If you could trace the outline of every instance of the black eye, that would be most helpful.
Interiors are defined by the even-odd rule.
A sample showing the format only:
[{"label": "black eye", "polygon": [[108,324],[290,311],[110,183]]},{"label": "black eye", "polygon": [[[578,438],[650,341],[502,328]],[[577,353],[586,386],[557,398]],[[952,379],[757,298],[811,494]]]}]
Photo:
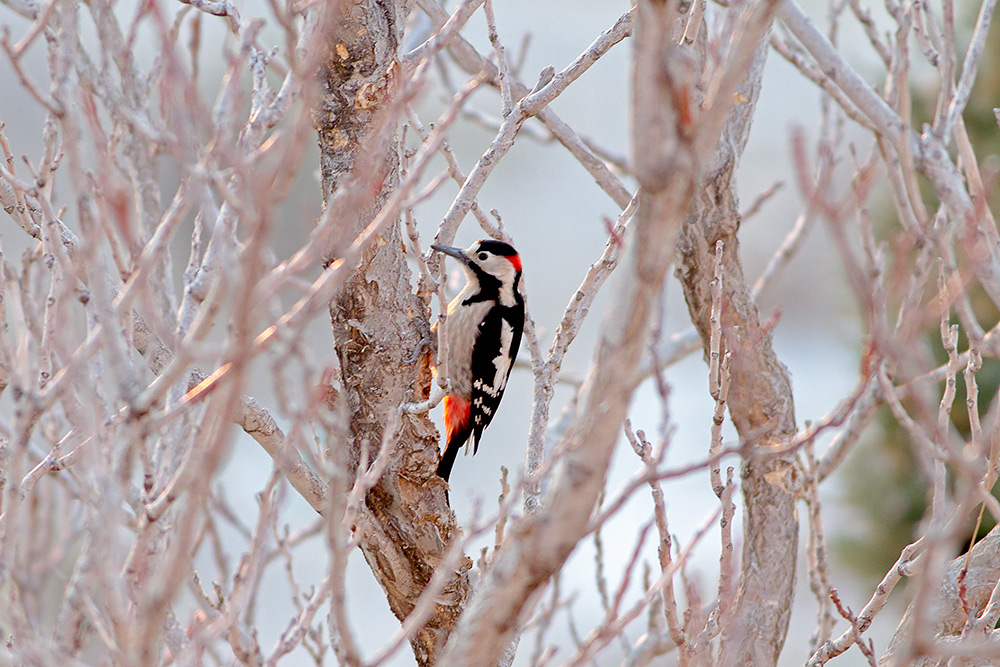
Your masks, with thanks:
[{"label": "black eye", "polygon": [[488,257],[488,254],[485,252],[480,252],[478,255],[478,259],[481,261],[485,261]]}]

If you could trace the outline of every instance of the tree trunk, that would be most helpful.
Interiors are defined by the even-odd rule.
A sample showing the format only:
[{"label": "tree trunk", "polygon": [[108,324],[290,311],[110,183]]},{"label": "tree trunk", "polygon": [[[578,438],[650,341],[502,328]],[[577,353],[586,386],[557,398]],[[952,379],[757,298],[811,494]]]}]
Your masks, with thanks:
[{"label": "tree trunk", "polygon": [[[941,656],[933,651],[923,652],[946,639],[957,640],[964,637],[971,644],[981,640],[983,648],[995,647],[998,641],[996,629],[990,624],[971,629],[966,625],[983,614],[988,603],[996,604],[993,596],[1000,574],[1000,562],[996,556],[1000,551],[1000,527],[995,527],[977,543],[970,554],[957,557],[948,566],[930,605],[922,611],[926,620],[922,628],[914,629],[914,603],[910,603],[895,633],[879,663],[880,667],[929,667],[940,664]],[[996,664],[995,652],[979,656],[973,656],[957,660],[953,664],[960,664],[966,667],[983,667]],[[926,632],[925,636],[915,636],[915,631]],[[923,567],[927,567],[925,552]]]},{"label": "tree trunk", "polygon": [[[345,206],[344,239],[355,239],[370,223],[400,182],[394,101],[398,88],[398,50],[405,18],[405,3],[391,0],[360,0],[339,5],[322,79],[324,86],[315,121],[319,137],[325,203],[346,188],[357,188],[361,206]],[[361,258],[357,271],[329,307],[335,343],[341,367],[341,396],[349,414],[349,436],[337,458],[347,458],[351,474],[355,474],[364,447],[375,457],[389,423],[395,423],[401,403],[426,399],[430,387],[429,318],[426,306],[414,295],[396,218],[388,223]],[[426,414],[400,418],[398,432],[385,442],[395,450],[385,474],[367,496],[361,516],[361,550],[385,593],[393,613],[403,621],[426,587],[458,527],[439,479],[434,474],[438,453],[436,429]],[[471,591],[467,573],[472,563],[465,557],[435,601],[436,607],[427,624],[410,640],[419,665],[433,665]],[[327,259],[332,262],[341,248],[333,248]]]},{"label": "tree trunk", "polygon": [[765,38],[754,53],[749,75],[738,94],[745,102],[735,105],[679,241],[678,273],[692,320],[700,334],[707,355],[710,351],[709,344],[716,241],[722,241],[722,312],[723,351],[732,352],[729,412],[743,444],[752,448],[744,460],[741,483],[745,502],[744,538],[739,590],[733,620],[724,626],[722,665],[775,665],[786,638],[794,590],[798,535],[795,496],[788,490],[795,456],[768,456],[768,447],[784,443],[796,433],[790,378],[786,367],[778,360],[773,350],[769,328],[761,323],[739,260],[738,230],[740,221],[734,174],[746,140],[759,89],[767,46]]}]

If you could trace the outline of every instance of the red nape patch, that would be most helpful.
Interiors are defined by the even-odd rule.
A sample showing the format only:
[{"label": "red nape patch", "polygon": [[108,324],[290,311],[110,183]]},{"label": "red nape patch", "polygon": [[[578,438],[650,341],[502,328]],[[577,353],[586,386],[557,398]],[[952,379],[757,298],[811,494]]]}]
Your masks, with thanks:
[{"label": "red nape patch", "polygon": [[457,395],[452,394],[445,397],[443,401],[444,409],[444,419],[446,430],[446,437],[448,441],[451,441],[454,434],[459,431],[467,425],[470,417],[470,403]]},{"label": "red nape patch", "polygon": [[515,254],[515,255],[506,256],[506,257],[514,267],[517,272],[522,272],[522,264],[519,255]]}]

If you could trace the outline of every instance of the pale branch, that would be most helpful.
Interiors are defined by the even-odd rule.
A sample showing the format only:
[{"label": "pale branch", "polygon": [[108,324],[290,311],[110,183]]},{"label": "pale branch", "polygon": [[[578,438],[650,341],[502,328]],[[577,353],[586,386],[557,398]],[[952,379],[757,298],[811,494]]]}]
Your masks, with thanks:
[{"label": "pale branch", "polygon": [[[460,186],[466,181],[466,175],[459,164],[447,141],[442,141],[438,150],[448,166],[448,173],[454,181]],[[471,211],[483,230],[492,237],[510,241],[510,239],[504,239],[504,233],[491,222],[478,202],[474,199],[470,208]],[[427,142],[428,132],[421,123],[411,107],[407,111],[412,126],[417,132],[423,141]],[[422,256],[418,261],[426,263]]]},{"label": "pale branch", "polygon": [[[835,592],[831,585],[827,551],[826,530],[824,524],[819,489],[820,478],[817,474],[817,463],[811,443],[804,448],[804,466],[807,478],[805,484],[805,500],[808,511],[808,535],[807,558],[810,588],[817,602],[817,617],[816,628],[810,640],[810,648],[815,649],[816,646],[829,640],[835,621],[831,606]],[[849,620],[854,620],[853,614]]]},{"label": "pale branch", "polygon": [[[655,522],[659,539],[657,553],[662,575],[672,568],[673,562],[671,552],[673,539],[670,535],[662,486],[657,479],[650,479],[649,483],[653,506]],[[687,640],[679,621],[677,602],[672,577],[662,584],[662,598],[663,612],[670,638],[682,653],[688,651]],[[653,476],[666,451],[666,442],[658,448],[658,453],[654,454],[653,447],[646,441],[643,431],[633,433],[631,423],[625,419],[625,435],[635,452],[640,458],[645,466],[647,475]]]},{"label": "pale branch", "polygon": [[283,632],[270,652],[265,659],[263,664],[267,667],[274,667],[282,657],[293,650],[299,643],[308,630],[314,617],[330,595],[333,581],[333,577],[329,576],[314,590],[303,608],[290,626]]},{"label": "pale branch", "polygon": [[[570,152],[592,176],[597,184],[607,193],[618,206],[624,209],[633,196],[616,175],[610,171],[607,166],[551,108],[546,107],[540,110],[537,117]],[[499,73],[494,65],[478,53],[471,44],[460,36],[452,42],[449,48],[457,63],[469,74],[486,72],[490,82],[499,86]],[[418,4],[439,26],[449,17],[435,0],[418,0]],[[513,97],[519,99],[527,95],[530,89],[511,75],[511,92]]]},{"label": "pale branch", "polygon": [[554,389],[553,385],[558,376],[566,351],[576,336],[597,294],[620,260],[623,240],[638,205],[638,198],[634,198],[621,214],[611,230],[601,257],[591,265],[566,307],[547,355],[543,357],[533,334],[533,326],[528,328],[529,343],[535,375],[532,413],[526,450],[525,476],[530,480],[525,488],[524,507],[527,513],[535,511],[539,505],[541,493],[541,481],[538,474],[543,458]]},{"label": "pale branch", "polygon": [[727,467],[726,483],[720,498],[721,505],[720,524],[720,544],[718,596],[705,622],[703,630],[699,634],[691,649],[692,654],[699,657],[704,656],[711,659],[712,647],[711,643],[731,621],[737,592],[737,570],[734,565],[733,523],[736,511],[736,506],[733,499],[736,488],[734,481],[734,467]]},{"label": "pale branch", "polygon": [[851,647],[856,641],[859,634],[863,634],[869,627],[875,616],[884,608],[893,589],[902,578],[913,574],[914,564],[922,551],[922,539],[905,547],[896,562],[888,571],[876,588],[872,597],[855,619],[857,624],[833,641],[827,641],[821,645],[806,663],[806,667],[819,667]]},{"label": "pale branch", "polygon": [[907,129],[897,114],[854,69],[850,67],[829,41],[807,17],[793,0],[779,0],[778,16],[789,30],[818,62],[826,77],[834,83],[881,133],[891,142],[896,143],[911,139],[907,134]]},{"label": "pale branch", "polygon": [[459,36],[459,32],[479,7],[483,4],[483,0],[464,0],[431,37],[409,52],[400,56],[399,61],[405,67],[414,67],[423,60],[428,60],[448,46],[451,41]]},{"label": "pale branch", "polygon": [[498,73],[498,81],[501,93],[501,112],[503,117],[509,115],[513,108],[513,103],[510,86],[510,74],[507,67],[504,47],[500,41],[496,26],[492,0],[484,0],[484,13],[487,23],[488,37],[494,51]]},{"label": "pale branch", "polygon": [[840,615],[851,624],[851,631],[855,638],[856,643],[871,667],[877,667],[876,660],[874,654],[874,643],[870,639],[866,642],[862,639],[857,619],[853,614],[849,607],[843,605],[836,590],[831,588],[829,596],[836,607]]},{"label": "pale branch", "polygon": [[866,36],[879,56],[884,65],[888,67],[892,60],[892,55],[882,36],[879,32],[879,28],[868,10],[861,6],[860,0],[848,0],[848,4],[853,14],[861,25],[864,31]]},{"label": "pale branch", "polygon": [[984,0],[981,5],[972,38],[967,51],[958,84],[948,105],[946,114],[941,123],[934,128],[936,134],[943,140],[950,137],[957,121],[966,108],[976,76],[980,60],[985,47],[985,42],[997,2],[993,0]]},{"label": "pale branch", "polygon": [[34,0],[0,0],[5,5],[26,19],[33,20],[37,18],[39,11],[38,3]]},{"label": "pale branch", "polygon": [[579,56],[560,72],[553,75],[548,81],[541,79],[535,87],[521,98],[510,113],[505,116],[495,138],[472,169],[444,217],[434,238],[435,243],[448,244],[454,239],[458,227],[471,207],[474,199],[497,164],[513,146],[514,140],[522,124],[532,117],[537,115],[552,101],[584,73],[602,56],[631,33],[632,23],[632,12],[625,14],[610,28],[600,36]]},{"label": "pale branch", "polygon": [[817,474],[821,481],[837,470],[875,416],[877,410],[880,406],[878,384],[873,382],[866,385],[864,392],[859,395],[846,422],[828,446],[817,466]]},{"label": "pale branch", "polygon": [[402,411],[408,414],[424,414],[438,405],[449,393],[436,384],[429,397],[423,401],[415,403],[404,403],[402,406]]},{"label": "pale branch", "polygon": [[219,17],[232,17],[238,25],[240,20],[238,10],[227,0],[179,0],[179,2],[189,5],[207,14]]},{"label": "pale branch", "polygon": [[[748,93],[754,86],[747,86],[747,72],[730,66],[716,67],[708,73],[705,89],[699,91],[700,100],[698,121],[705,129],[698,135],[701,142],[697,147],[699,154],[712,154],[711,158],[705,169],[711,173],[723,165],[738,161],[747,140],[747,132],[743,129],[749,122],[755,108]],[[725,57],[728,62],[750,63],[761,58],[761,52],[766,52],[766,44],[779,0],[763,0],[746,6],[735,18],[735,33],[727,46]]]}]

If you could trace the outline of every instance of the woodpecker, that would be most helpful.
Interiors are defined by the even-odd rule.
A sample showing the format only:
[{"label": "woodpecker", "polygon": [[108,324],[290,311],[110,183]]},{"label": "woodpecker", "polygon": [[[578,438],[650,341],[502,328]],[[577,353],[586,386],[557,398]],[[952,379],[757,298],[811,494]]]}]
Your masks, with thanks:
[{"label": "woodpecker", "polygon": [[494,240],[479,240],[466,249],[437,245],[430,247],[458,260],[467,279],[465,287],[450,303],[438,340],[445,342],[445,352],[437,372],[450,379],[450,393],[443,399],[446,445],[436,473],[447,482],[459,450],[473,436],[473,454],[477,451],[482,432],[492,420],[501,399],[520,344],[524,322],[524,303],[518,289],[522,267],[518,252],[509,244]]}]

